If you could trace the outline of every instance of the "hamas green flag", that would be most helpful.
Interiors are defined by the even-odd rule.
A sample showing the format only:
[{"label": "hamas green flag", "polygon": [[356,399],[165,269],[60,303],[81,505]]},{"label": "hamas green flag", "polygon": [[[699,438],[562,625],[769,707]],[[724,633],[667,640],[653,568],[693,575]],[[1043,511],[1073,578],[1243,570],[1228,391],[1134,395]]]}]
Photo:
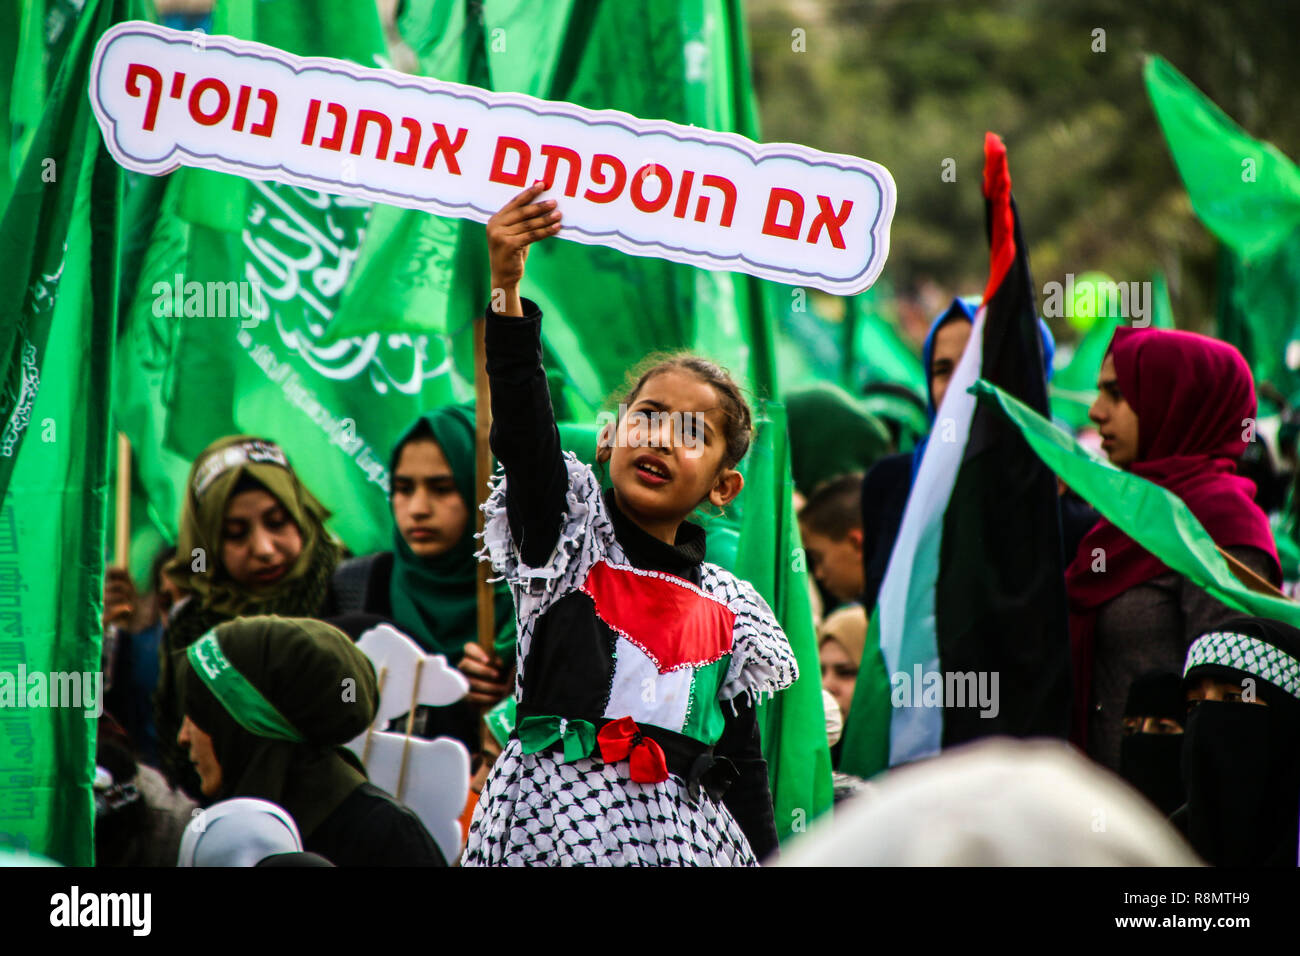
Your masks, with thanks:
[{"label": "hamas green flag", "polygon": [[1248,257],[1268,252],[1300,226],[1300,169],[1273,145],[1253,139],[1163,58],[1151,56],[1143,67],[1147,90],[1193,206],[1201,220],[1221,241]]},{"label": "hamas green flag", "polygon": [[793,483],[785,407],[764,401],[755,407],[756,438],[738,468],[745,477],[745,487],[723,517],[701,519],[709,533],[707,558],[754,585],[780,621],[796,657],[800,674],[795,684],[758,708],[764,755],[768,763],[776,827],[781,841],[804,832],[808,822],[831,807],[833,791],[817,641],[812,616],[809,581],[792,500]]},{"label": "hamas green flag", "polygon": [[93,779],[96,719],[102,711],[101,622],[109,389],[116,320],[120,171],[102,145],[86,93],[95,40],[110,26],[135,12],[126,0],[90,0],[80,14],[5,208],[0,233],[0,352],[4,362],[0,453],[0,685],[0,844],[29,850],[73,866],[93,863]]},{"label": "hamas green flag", "polygon": [[741,496],[740,551],[731,571],[751,583],[766,600],[782,624],[800,669],[796,683],[759,708],[764,755],[768,762],[776,827],[781,840],[804,833],[807,823],[831,807],[833,793],[818,645],[812,616],[809,575],[802,559],[801,540],[792,502],[793,481],[785,409],[779,404],[763,402],[756,410],[757,438],[746,459],[746,487]]},{"label": "hamas green flag", "polygon": [[1272,144],[1254,140],[1165,60],[1150,56],[1144,70],[1148,93],[1193,207],[1201,221],[1226,246],[1221,267],[1218,316],[1220,337],[1239,348],[1252,368],[1261,400],[1273,406],[1282,401],[1300,405],[1300,169]]},{"label": "hamas green flag", "polygon": [[1221,249],[1217,311],[1217,329],[1220,337],[1238,347],[1251,366],[1261,401],[1261,415],[1283,403],[1300,407],[1300,229],[1296,229],[1270,252],[1253,258],[1241,256],[1228,247]]},{"label": "hamas green flag", "polygon": [[[645,6],[573,0],[545,5],[496,0],[467,5],[457,0],[415,0],[399,18],[399,28],[429,76],[601,109],[618,109],[646,119],[662,119],[757,137],[743,20],[737,0],[680,0]],[[524,292],[546,312],[543,334],[547,367],[556,370],[557,411],[596,409],[623,385],[631,363],[656,350],[688,348],[713,358],[755,389],[770,395],[776,387],[774,331],[767,295],[788,296],[788,290],[742,275],[710,271],[573,242],[550,241],[531,249]],[[486,304],[489,292],[483,228],[476,224],[450,224],[418,212],[392,215],[381,235],[369,238],[334,335],[426,331],[454,336],[457,368],[470,368],[468,323]],[[371,299],[352,296],[353,289],[392,289],[388,300],[374,309],[352,308]]]},{"label": "hamas green flag", "polygon": [[[369,203],[301,188],[186,168],[171,175],[134,293],[124,348],[131,363],[119,377],[122,424],[142,456],[153,459],[141,473],[157,512],[173,531],[187,466],[208,443],[222,435],[247,431],[279,442],[313,493],[334,513],[329,525],[356,554],[391,546],[391,518],[388,502],[388,456],[400,433],[425,410],[469,397],[471,388],[453,369],[449,340],[435,332],[370,333],[328,341],[328,331],[342,305],[375,209]],[[300,55],[338,57],[374,67],[386,65],[386,46],[375,5],[342,0],[226,0],[215,10],[214,31],[269,44]]]},{"label": "hamas green flag", "polygon": [[0,138],[0,144],[5,150],[0,161],[0,199],[7,196],[43,116],[45,105],[85,4],[76,0],[8,0],[0,14]]},{"label": "hamas green flag", "polygon": [[[789,295],[785,289],[743,275],[705,270],[657,259],[628,256],[614,249],[554,241],[540,244],[529,256],[527,290],[548,315],[547,345],[585,400],[596,405],[623,385],[630,362],[659,349],[689,348],[718,362],[759,393],[776,397],[774,323],[766,295]],[[679,0],[645,6],[628,4],[584,4],[569,18],[569,37],[546,85],[519,91],[595,109],[618,109],[646,119],[663,119],[757,138],[743,16],[736,0]],[[497,65],[507,54],[490,59],[497,89],[508,89]],[[488,39],[497,23],[488,19]]]},{"label": "hamas green flag", "polygon": [[889,298],[889,284],[878,281],[872,288],[846,301],[847,311],[845,331],[846,344],[844,349],[845,387],[856,394],[869,385],[891,384],[910,389],[923,399],[928,390],[928,379],[918,355],[904,343],[896,328],[884,315],[883,303]]},{"label": "hamas green flag", "polygon": [[928,377],[917,354],[904,342],[895,325],[886,315],[884,303],[893,297],[889,283],[882,279],[865,292],[846,300],[843,383],[846,390],[861,396],[860,403],[864,410],[887,422],[898,452],[909,451],[929,432],[930,424],[926,412]]}]

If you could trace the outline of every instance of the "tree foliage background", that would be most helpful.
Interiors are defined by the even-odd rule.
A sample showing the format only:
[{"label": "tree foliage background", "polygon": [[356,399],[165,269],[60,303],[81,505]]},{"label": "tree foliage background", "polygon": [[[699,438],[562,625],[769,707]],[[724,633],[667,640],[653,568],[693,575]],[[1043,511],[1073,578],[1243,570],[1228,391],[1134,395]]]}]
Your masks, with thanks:
[{"label": "tree foliage background", "polygon": [[[980,291],[988,265],[980,184],[984,130],[999,132],[1008,145],[1013,180],[1038,285],[1098,268],[1118,281],[1146,281],[1156,269],[1166,273],[1179,327],[1208,330],[1216,308],[1216,242],[1197,222],[1146,97],[1141,74],[1144,53],[1163,54],[1253,136],[1271,141],[1292,158],[1300,158],[1300,113],[1293,104],[1300,77],[1293,33],[1300,9],[1292,0],[1221,5],[1184,0],[982,0],[748,0],[747,9],[763,141],[790,141],[873,159],[891,169],[899,199],[885,275],[898,295],[903,328],[914,339],[947,295]],[[944,159],[955,160],[956,182],[942,179]],[[1063,322],[1054,330],[1072,339]]]}]

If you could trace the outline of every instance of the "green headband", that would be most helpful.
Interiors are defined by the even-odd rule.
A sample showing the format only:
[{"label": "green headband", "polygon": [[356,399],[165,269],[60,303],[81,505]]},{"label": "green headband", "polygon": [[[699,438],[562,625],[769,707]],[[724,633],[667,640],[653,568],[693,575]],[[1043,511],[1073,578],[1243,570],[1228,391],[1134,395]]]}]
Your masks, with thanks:
[{"label": "green headband", "polygon": [[231,716],[247,731],[257,736],[299,743],[306,740],[290,723],[230,662],[222,650],[214,630],[210,630],[187,648],[187,657],[195,672]]}]

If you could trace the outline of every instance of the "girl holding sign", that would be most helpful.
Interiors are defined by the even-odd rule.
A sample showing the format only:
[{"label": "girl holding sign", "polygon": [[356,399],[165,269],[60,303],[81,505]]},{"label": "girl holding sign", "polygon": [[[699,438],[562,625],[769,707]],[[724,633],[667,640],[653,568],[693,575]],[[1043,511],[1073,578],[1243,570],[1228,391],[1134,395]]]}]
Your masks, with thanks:
[{"label": "girl holding sign", "polygon": [[541,360],[540,309],[517,293],[530,243],[557,233],[560,216],[553,201],[535,202],[545,187],[537,183],[502,208],[488,223],[494,305],[486,317],[487,368],[492,393],[492,449],[505,470],[487,502],[483,553],[514,591],[517,621],[516,730],[494,768],[473,815],[463,865],[753,865],[776,848],[776,832],[754,705],[797,679],[795,659],[780,625],[753,587],[705,560],[705,532],[685,519],[706,501],[720,508],[735,499],[744,482],[735,466],[748,448],[752,429],[750,410],[728,373],[698,356],[678,356],[651,367],[634,384],[616,423],[601,433],[597,461],[608,468],[613,487],[603,493],[592,469],[561,450]]}]

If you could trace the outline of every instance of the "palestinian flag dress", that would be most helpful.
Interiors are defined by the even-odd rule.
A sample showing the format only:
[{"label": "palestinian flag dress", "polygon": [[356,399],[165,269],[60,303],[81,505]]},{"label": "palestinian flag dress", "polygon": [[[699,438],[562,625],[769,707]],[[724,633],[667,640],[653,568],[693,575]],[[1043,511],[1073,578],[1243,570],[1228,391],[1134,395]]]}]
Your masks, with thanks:
[{"label": "palestinian flag dress", "polygon": [[754,707],[759,701],[791,685],[798,675],[793,653],[774,615],[752,586],[704,560],[704,529],[684,522],[673,546],[654,538],[625,517],[589,467],[561,451],[541,362],[539,310],[526,299],[523,319],[487,314],[487,348],[494,417],[492,447],[504,469],[484,507],[487,517],[481,553],[512,588],[517,617],[516,728],[488,778],[473,816],[462,865],[754,865],[777,847],[772,807]]}]

